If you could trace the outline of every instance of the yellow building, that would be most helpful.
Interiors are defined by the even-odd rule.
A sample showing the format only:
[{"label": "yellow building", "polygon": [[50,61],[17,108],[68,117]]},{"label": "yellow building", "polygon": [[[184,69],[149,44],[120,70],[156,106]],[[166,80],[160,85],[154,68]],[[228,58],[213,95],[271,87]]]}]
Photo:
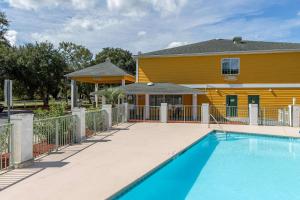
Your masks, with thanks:
[{"label": "yellow building", "polygon": [[[290,105],[296,100],[300,100],[300,44],[294,43],[261,42],[259,41],[246,41],[239,37],[235,37],[233,40],[217,39],[207,41],[183,46],[136,55],[137,65],[136,83],[173,83],[202,91],[205,94],[198,94],[197,99],[197,104],[207,103],[218,106],[228,106],[247,107],[249,103],[255,103],[262,107],[269,106],[278,107]],[[186,105],[193,105],[193,95],[182,95],[177,102]],[[140,104],[144,103],[143,97],[139,97]],[[155,101],[150,98],[150,104]]]}]

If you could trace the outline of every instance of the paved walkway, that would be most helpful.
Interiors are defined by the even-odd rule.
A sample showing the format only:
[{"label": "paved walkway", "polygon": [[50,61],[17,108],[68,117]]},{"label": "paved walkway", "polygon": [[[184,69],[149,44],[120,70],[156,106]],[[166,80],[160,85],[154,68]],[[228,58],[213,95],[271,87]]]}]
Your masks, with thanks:
[{"label": "paved walkway", "polygon": [[[208,129],[207,125],[195,124],[173,124],[151,123],[138,123],[136,124],[124,124],[112,132],[103,134],[92,138],[80,145],[74,145],[45,157],[37,162],[31,168],[13,170],[5,174],[0,176],[0,199],[11,200],[69,200],[81,199],[96,200],[104,199],[118,191],[169,158],[208,133],[212,129]],[[224,129],[229,130],[252,132],[259,132],[265,134],[270,133],[279,135],[298,136],[298,129],[290,128],[243,126],[223,126]],[[212,124],[211,128],[218,128],[218,126]]]}]

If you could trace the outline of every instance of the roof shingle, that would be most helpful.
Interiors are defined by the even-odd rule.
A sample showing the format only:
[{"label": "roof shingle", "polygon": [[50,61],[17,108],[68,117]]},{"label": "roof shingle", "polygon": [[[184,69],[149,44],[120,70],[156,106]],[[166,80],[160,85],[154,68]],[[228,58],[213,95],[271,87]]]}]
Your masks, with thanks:
[{"label": "roof shingle", "polygon": [[228,52],[229,53],[239,52],[256,51],[276,51],[291,50],[295,50],[300,51],[300,43],[273,42],[253,41],[243,40],[239,43],[234,43],[233,40],[225,39],[214,39],[206,41],[192,44],[185,45],[177,47],[166,49],[141,54],[138,56],[161,56],[174,55],[195,54],[224,53]]}]

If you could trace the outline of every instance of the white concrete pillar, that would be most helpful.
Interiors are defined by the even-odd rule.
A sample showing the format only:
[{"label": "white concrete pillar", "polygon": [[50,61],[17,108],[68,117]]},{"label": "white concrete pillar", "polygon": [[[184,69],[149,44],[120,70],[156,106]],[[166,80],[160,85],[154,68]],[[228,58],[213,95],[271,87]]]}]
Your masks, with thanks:
[{"label": "white concrete pillar", "polygon": [[210,118],[209,108],[209,104],[207,103],[203,103],[201,107],[201,123],[204,124],[209,124]]},{"label": "white concrete pillar", "polygon": [[125,79],[122,79],[121,85],[124,86],[126,85],[126,83]]},{"label": "white concrete pillar", "polygon": [[150,101],[149,94],[145,94],[145,119],[149,119],[150,113],[150,106],[149,108],[150,104]]},{"label": "white concrete pillar", "polygon": [[77,106],[77,102],[78,94],[76,82],[75,80],[71,80],[71,110],[75,107]]},{"label": "white concrete pillar", "polygon": [[192,103],[192,112],[193,120],[197,120],[197,94],[193,94]]},{"label": "white concrete pillar", "polygon": [[104,96],[100,97],[102,98],[102,106],[106,104],[106,97]]},{"label": "white concrete pillar", "polygon": [[258,125],[258,104],[249,104],[249,124],[252,125]]},{"label": "white concrete pillar", "polygon": [[11,123],[13,124],[12,131],[12,147],[13,161],[15,165],[15,167],[19,168],[21,167],[25,167],[33,163],[33,114],[14,114],[16,115],[11,115]]},{"label": "white concrete pillar", "polygon": [[123,122],[127,122],[128,120],[128,103],[123,103],[124,114],[123,118]]},{"label": "white concrete pillar", "polygon": [[165,123],[167,123],[168,119],[168,107],[167,103],[161,103],[160,110],[160,122]]},{"label": "white concrete pillar", "polygon": [[[99,95],[95,94],[95,103],[96,109],[98,106],[98,96]],[[98,92],[98,83],[95,83],[95,92]]]},{"label": "white concrete pillar", "polygon": [[292,117],[293,115],[292,119],[292,123],[293,127],[299,127],[300,125],[300,106],[293,106],[292,113]]},{"label": "white concrete pillar", "polygon": [[107,127],[109,130],[112,126],[112,105],[110,104],[106,104],[102,106],[102,110],[105,110],[107,115],[106,114],[107,118]]},{"label": "white concrete pillar", "polygon": [[77,108],[77,107],[72,110],[72,115],[78,116],[77,117],[78,121],[77,126],[76,138],[76,142],[79,143],[83,140],[85,139],[86,135],[85,118],[85,112],[86,112],[85,108]]},{"label": "white concrete pillar", "polygon": [[293,126],[293,105],[289,105],[288,107],[288,111],[289,113],[288,112],[289,116],[289,126]]}]

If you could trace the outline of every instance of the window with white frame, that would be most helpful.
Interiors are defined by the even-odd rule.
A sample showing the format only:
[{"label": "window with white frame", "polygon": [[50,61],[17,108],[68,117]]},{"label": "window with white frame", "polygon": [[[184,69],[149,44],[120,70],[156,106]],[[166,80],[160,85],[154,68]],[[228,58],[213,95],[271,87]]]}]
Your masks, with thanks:
[{"label": "window with white frame", "polygon": [[238,75],[240,72],[240,59],[238,58],[223,58],[222,61],[222,74],[225,75]]}]

